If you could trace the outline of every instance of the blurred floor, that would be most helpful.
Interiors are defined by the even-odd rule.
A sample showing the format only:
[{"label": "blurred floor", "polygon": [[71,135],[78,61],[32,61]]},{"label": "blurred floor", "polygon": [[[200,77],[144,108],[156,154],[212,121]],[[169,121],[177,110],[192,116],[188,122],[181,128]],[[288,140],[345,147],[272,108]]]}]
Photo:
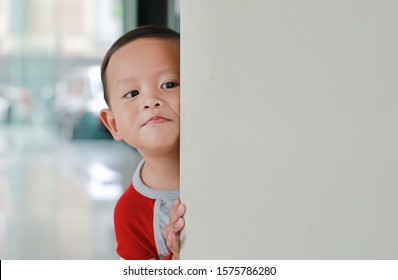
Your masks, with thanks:
[{"label": "blurred floor", "polygon": [[127,145],[110,140],[90,140],[72,141],[60,140],[55,130],[48,126],[18,124],[20,125],[0,125],[0,259],[117,259],[113,226],[113,208],[118,197],[127,185],[136,166],[140,160],[139,154]]}]

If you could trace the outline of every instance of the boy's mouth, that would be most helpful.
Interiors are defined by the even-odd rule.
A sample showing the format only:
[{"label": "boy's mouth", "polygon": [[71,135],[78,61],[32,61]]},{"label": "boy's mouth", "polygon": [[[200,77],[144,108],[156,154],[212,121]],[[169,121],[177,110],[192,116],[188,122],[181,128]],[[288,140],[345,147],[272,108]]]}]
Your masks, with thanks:
[{"label": "boy's mouth", "polygon": [[159,116],[153,116],[144,123],[144,127],[146,125],[152,125],[165,122],[170,121],[169,119]]}]

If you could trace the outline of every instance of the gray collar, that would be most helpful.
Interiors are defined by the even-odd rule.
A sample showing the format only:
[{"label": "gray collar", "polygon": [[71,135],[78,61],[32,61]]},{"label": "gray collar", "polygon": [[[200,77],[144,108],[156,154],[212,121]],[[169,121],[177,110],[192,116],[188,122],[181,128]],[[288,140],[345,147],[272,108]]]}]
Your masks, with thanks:
[{"label": "gray collar", "polygon": [[179,189],[173,190],[159,190],[153,189],[147,186],[142,182],[141,177],[141,171],[143,166],[145,162],[144,158],[139,164],[134,174],[132,183],[133,183],[134,188],[141,194],[149,198],[154,199],[168,200],[171,199],[175,200],[175,199],[179,198],[179,193],[180,195]]}]

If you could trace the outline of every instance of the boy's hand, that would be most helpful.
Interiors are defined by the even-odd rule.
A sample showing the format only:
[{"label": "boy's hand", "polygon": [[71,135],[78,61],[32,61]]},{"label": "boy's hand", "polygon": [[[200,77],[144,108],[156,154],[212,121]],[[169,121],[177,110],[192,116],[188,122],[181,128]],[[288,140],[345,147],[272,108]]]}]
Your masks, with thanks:
[{"label": "boy's hand", "polygon": [[168,225],[164,227],[162,231],[163,235],[167,242],[167,246],[173,255],[172,259],[179,260],[180,242],[180,231],[185,227],[185,221],[183,217],[185,213],[186,209],[185,205],[181,203],[180,199],[177,199],[172,207],[170,217],[170,221]]}]

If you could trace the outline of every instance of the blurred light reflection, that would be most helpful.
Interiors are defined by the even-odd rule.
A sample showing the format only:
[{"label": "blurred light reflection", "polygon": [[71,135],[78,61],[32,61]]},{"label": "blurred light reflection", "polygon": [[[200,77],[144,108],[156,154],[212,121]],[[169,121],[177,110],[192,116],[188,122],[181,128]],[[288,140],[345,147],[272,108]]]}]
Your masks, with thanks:
[{"label": "blurred light reflection", "polygon": [[123,186],[119,182],[122,178],[121,174],[98,162],[95,162],[90,165],[88,172],[89,177],[88,190],[91,197],[96,200],[116,200],[122,194],[123,190]]}]

